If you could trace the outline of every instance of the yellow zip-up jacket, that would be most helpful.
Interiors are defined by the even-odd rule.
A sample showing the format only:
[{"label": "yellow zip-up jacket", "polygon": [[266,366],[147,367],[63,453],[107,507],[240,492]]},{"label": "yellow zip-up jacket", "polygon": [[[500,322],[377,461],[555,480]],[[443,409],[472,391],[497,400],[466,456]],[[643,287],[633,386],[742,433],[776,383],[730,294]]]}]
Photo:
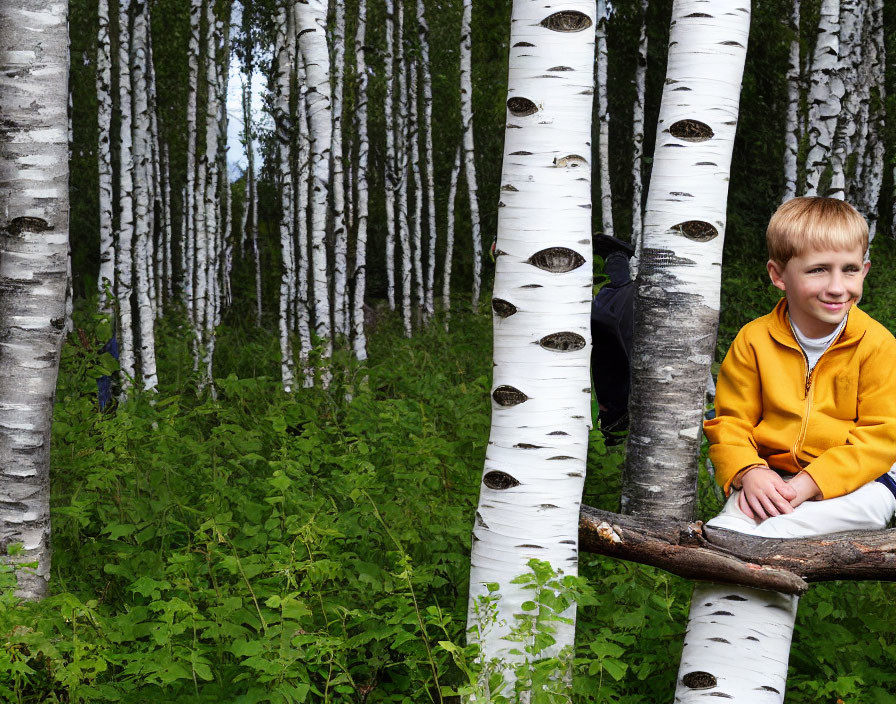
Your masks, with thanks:
[{"label": "yellow zip-up jacket", "polygon": [[731,346],[719,370],[716,400],[716,417],[703,423],[717,480],[728,495],[734,475],[750,465],[761,464],[792,474],[804,470],[814,479],[825,499],[843,495],[886,473],[896,459],[896,340],[886,328],[853,305],[842,333],[821,357],[810,375],[807,359],[789,327],[786,299],[782,299],[771,313],[743,326]]}]

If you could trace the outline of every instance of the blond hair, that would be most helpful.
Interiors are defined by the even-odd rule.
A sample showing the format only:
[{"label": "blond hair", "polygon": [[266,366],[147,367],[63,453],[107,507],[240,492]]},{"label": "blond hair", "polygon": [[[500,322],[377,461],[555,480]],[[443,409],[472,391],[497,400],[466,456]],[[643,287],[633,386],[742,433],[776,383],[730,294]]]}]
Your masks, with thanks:
[{"label": "blond hair", "polygon": [[869,231],[867,222],[854,207],[842,200],[824,197],[797,197],[783,203],[771,217],[766,234],[769,259],[783,266],[794,256],[799,256],[810,250],[843,250],[861,247],[864,254],[868,247]]}]

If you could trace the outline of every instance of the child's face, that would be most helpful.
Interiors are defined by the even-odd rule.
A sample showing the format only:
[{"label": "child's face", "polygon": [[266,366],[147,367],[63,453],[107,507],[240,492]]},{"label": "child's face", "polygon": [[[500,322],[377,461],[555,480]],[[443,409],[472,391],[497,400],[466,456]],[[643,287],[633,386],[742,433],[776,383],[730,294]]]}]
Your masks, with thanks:
[{"label": "child's face", "polygon": [[786,293],[790,318],[802,333],[811,338],[823,337],[833,332],[847,314],[851,306],[861,298],[864,279],[870,267],[870,262],[864,261],[864,252],[859,245],[855,249],[833,250],[810,250],[790,259],[784,267],[771,260],[766,265],[773,284]]}]

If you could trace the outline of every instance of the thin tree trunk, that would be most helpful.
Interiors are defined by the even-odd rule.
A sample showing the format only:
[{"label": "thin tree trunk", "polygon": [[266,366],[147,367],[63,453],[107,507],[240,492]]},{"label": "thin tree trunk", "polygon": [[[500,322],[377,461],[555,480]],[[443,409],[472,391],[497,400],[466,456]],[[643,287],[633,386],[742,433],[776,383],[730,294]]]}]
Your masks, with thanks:
[{"label": "thin tree trunk", "polygon": [[112,203],[113,199],[113,176],[111,156],[111,128],[113,105],[112,97],[111,46],[108,0],[99,0],[98,7],[97,70],[98,126],[99,223],[100,263],[98,280],[100,312],[108,314],[112,312],[109,297],[115,293],[115,259]]},{"label": "thin tree trunk", "polygon": [[599,145],[598,156],[601,203],[602,233],[609,236],[614,236],[609,157],[609,127],[610,115],[608,107],[607,86],[607,71],[608,63],[606,30],[609,13],[606,0],[597,0],[596,51],[596,91],[598,100],[597,117],[599,124]]},{"label": "thin tree trunk", "polygon": [[357,195],[356,210],[357,228],[355,254],[352,328],[353,348],[355,357],[360,361],[367,360],[367,350],[364,320],[364,309],[366,285],[366,260],[368,209],[368,167],[369,147],[367,119],[368,82],[366,62],[365,36],[366,32],[366,0],[360,0],[355,41],[357,84],[357,97],[355,114],[357,123],[358,145],[357,168]]},{"label": "thin tree trunk", "polygon": [[[494,365],[492,425],[473,533],[468,621],[469,638],[480,644],[484,669],[480,687],[488,689],[491,671],[499,671],[514,690],[512,665],[525,657],[519,642],[507,639],[533,593],[513,580],[527,571],[530,559],[548,561],[557,572],[577,573],[578,512],[584,480],[590,418],[590,352],[591,222],[590,150],[594,47],[594,2],[568,2],[550,7],[530,0],[515,0],[511,25],[508,94],[494,298]],[[575,615],[573,606],[562,613],[572,621],[555,625],[554,642],[539,655],[571,658]],[[496,597],[491,585],[498,585],[497,617],[488,625],[480,620],[483,599]]]},{"label": "thin tree trunk", "polygon": [[443,301],[443,310],[445,314],[445,328],[447,332],[450,318],[451,302],[450,294],[451,290],[451,277],[453,258],[455,222],[454,206],[456,199],[458,180],[461,168],[462,146],[457,147],[454,164],[451,172],[447,208],[446,233],[442,295]]},{"label": "thin tree trunk", "polygon": [[785,183],[783,201],[787,201],[798,194],[798,170],[797,166],[800,136],[799,108],[801,79],[800,72],[800,0],[793,0],[789,26],[792,36],[790,46],[789,62],[787,72],[788,97],[785,132],[784,177]]},{"label": "thin tree trunk", "polygon": [[408,207],[409,169],[409,152],[410,136],[407,131],[414,128],[409,124],[408,93],[406,66],[404,58],[404,8],[402,0],[395,0],[396,8],[396,28],[398,52],[395,61],[398,85],[397,110],[395,117],[395,127],[397,139],[396,150],[396,195],[398,219],[397,227],[401,252],[401,280],[402,314],[405,336],[412,337],[411,304],[412,270],[411,240]]},{"label": "thin tree trunk", "polygon": [[130,32],[129,21],[131,0],[119,0],[119,39],[118,56],[120,124],[119,136],[119,216],[116,255],[116,297],[118,302],[119,366],[123,377],[120,384],[124,395],[135,377],[136,356],[131,299],[133,276],[134,250],[134,199],[132,136],[132,102],[130,68]]},{"label": "thin tree trunk", "polygon": [[827,191],[819,192],[825,172],[833,169],[832,158],[837,121],[845,91],[845,85],[837,74],[839,65],[840,0],[821,0],[819,26],[812,66],[809,77],[810,85],[808,100],[808,128],[809,148],[807,160],[807,174],[806,195],[828,195]]},{"label": "thin tree trunk", "polygon": [[472,0],[463,0],[460,51],[460,78],[461,112],[463,127],[463,142],[465,175],[469,193],[473,255],[473,273],[472,306],[474,310],[478,309],[481,286],[482,249],[478,200],[473,126],[472,85],[472,70],[471,66],[472,46]]},{"label": "thin tree trunk", "polygon": [[387,285],[387,299],[390,310],[395,310],[395,190],[397,180],[395,147],[394,106],[395,97],[394,88],[394,40],[395,8],[393,0],[385,0],[385,48],[383,56],[385,93],[383,106],[385,130],[385,180],[386,250],[385,254]]},{"label": "thin tree trunk", "polygon": [[631,242],[635,249],[635,255],[629,260],[632,277],[637,278],[643,235],[643,204],[642,200],[643,188],[642,176],[645,103],[648,39],[647,30],[647,20],[648,0],[641,0],[641,24],[638,53],[638,59],[635,75],[635,101],[632,120],[633,134],[633,162],[632,231]]},{"label": "thin tree trunk", "polygon": [[420,170],[418,88],[419,62],[415,59],[410,62],[408,69],[409,78],[408,123],[409,160],[410,170],[408,174],[408,184],[413,200],[413,216],[410,220],[411,248],[413,259],[413,272],[416,294],[416,311],[415,318],[419,324],[425,305],[425,296],[423,261],[423,191]]},{"label": "thin tree trunk", "polygon": [[423,0],[417,0],[417,11],[418,33],[421,55],[420,63],[422,76],[422,92],[424,143],[428,239],[428,258],[426,272],[424,310],[426,319],[430,319],[434,314],[434,297],[437,235],[433,149],[432,126],[432,80],[429,53],[429,28],[426,20]]},{"label": "thin tree trunk", "polygon": [[0,353],[0,512],[0,542],[5,547],[20,544],[23,551],[7,560],[18,563],[36,563],[36,568],[22,567],[16,571],[18,597],[40,599],[47,595],[51,564],[49,486],[51,420],[65,316],[66,270],[69,225],[67,113],[69,60],[66,3],[51,4],[43,0],[9,0],[0,4],[0,100],[4,123],[0,135],[0,235],[0,335],[4,341]]},{"label": "thin tree trunk", "polygon": [[[197,267],[196,259],[197,231],[196,215],[198,210],[196,196],[198,185],[196,181],[197,170],[196,155],[198,143],[198,131],[197,114],[201,19],[203,12],[203,0],[191,0],[190,17],[190,36],[188,48],[188,94],[186,124],[186,182],[183,201],[184,213],[182,232],[183,293],[185,306],[193,327],[194,336],[198,336],[198,322],[196,292],[197,281],[196,277]],[[198,341],[194,339],[194,361],[197,360],[196,352]]]},{"label": "thin tree trunk", "polygon": [[343,159],[343,98],[345,67],[345,11],[344,0],[334,0],[333,72],[332,131],[331,156],[332,156],[333,220],[334,263],[333,268],[333,302],[334,334],[347,337],[349,330],[347,274],[348,232],[345,221],[345,191]]}]

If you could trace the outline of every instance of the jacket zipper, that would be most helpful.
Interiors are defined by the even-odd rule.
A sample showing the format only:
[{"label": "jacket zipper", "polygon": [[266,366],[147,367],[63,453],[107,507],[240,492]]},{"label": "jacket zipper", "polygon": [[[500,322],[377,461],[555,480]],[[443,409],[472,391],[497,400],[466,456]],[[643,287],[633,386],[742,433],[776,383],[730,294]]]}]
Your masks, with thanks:
[{"label": "jacket zipper", "polygon": [[798,459],[798,452],[804,440],[808,424],[809,415],[812,403],[812,385],[814,372],[821,360],[820,358],[816,363],[815,368],[809,371],[809,360],[804,350],[800,346],[800,350],[806,363],[806,372],[804,394],[806,405],[804,413],[801,422],[801,427],[796,441],[791,448],[790,454],[795,467],[800,468],[802,467]]}]

